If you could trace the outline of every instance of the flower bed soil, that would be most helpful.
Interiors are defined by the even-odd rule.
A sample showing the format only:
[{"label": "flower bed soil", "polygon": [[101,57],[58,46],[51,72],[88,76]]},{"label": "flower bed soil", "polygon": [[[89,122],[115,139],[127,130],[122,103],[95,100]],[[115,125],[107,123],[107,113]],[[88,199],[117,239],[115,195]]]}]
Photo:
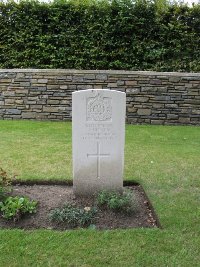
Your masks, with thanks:
[{"label": "flower bed soil", "polygon": [[[31,215],[27,215],[22,218],[19,222],[7,221],[0,216],[0,227],[3,228],[37,229],[41,228],[46,229],[52,229],[61,230],[70,229],[67,225],[63,224],[62,225],[54,223],[49,220],[49,214],[51,210],[57,207],[62,207],[66,203],[73,203],[80,207],[91,207],[94,203],[94,199],[90,198],[81,198],[75,197],[73,193],[72,186],[68,185],[54,185],[37,184],[33,185],[17,185],[13,186],[13,190],[12,195],[27,196],[32,199],[38,201],[38,205],[36,214]],[[152,228],[160,226],[158,220],[154,211],[145,193],[140,185],[134,185],[125,187],[133,190],[138,202],[137,209],[134,213],[128,215],[120,213],[115,213],[109,210],[105,209],[99,210],[96,216],[96,222],[94,222],[96,229],[109,229],[126,228],[147,227]]]}]

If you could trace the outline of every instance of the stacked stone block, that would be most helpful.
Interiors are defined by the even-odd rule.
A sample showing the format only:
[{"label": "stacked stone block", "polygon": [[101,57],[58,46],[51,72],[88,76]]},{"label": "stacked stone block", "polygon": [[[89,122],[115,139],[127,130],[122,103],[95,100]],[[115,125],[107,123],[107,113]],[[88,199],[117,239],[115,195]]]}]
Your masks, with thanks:
[{"label": "stacked stone block", "polygon": [[104,88],[126,92],[126,97],[127,107],[126,118],[128,123],[139,124],[162,124],[175,125],[179,124],[200,125],[200,73],[167,73],[145,72],[121,71],[89,71],[67,70],[54,70],[14,69],[12,70],[0,70],[0,119],[19,119],[64,121],[71,120],[71,106],[72,92],[78,90]]}]

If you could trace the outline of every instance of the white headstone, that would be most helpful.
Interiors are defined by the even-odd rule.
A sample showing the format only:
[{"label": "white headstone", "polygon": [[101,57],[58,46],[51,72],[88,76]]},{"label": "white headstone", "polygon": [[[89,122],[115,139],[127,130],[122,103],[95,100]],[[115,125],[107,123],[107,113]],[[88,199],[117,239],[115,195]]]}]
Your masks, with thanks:
[{"label": "white headstone", "polygon": [[104,190],[122,191],[123,185],[124,150],[125,134],[125,120],[126,98],[125,93],[117,91],[105,89],[90,89],[72,93],[72,130],[73,152],[73,187],[75,195],[92,195],[97,192]]}]

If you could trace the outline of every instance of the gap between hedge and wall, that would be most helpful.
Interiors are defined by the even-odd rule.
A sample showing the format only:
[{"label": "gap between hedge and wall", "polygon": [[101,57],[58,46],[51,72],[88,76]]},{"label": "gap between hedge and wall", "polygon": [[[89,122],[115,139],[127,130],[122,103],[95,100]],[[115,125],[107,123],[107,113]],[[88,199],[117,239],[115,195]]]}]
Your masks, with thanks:
[{"label": "gap between hedge and wall", "polygon": [[158,124],[175,125],[179,124],[186,125],[200,125],[200,73],[181,73],[159,72],[137,71],[113,71],[115,70],[98,71],[53,69],[4,69],[0,71],[0,119],[8,119],[12,120],[17,119],[62,121],[71,120],[71,115],[72,105],[71,101],[72,97],[72,92],[78,90],[103,88],[122,91],[126,93],[126,105],[127,103],[126,119],[127,123],[140,124]]}]

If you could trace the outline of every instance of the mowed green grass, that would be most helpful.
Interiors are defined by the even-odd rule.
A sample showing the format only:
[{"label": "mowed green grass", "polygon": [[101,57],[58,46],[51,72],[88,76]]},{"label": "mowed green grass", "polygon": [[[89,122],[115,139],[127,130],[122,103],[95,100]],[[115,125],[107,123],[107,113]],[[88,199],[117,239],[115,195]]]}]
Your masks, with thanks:
[{"label": "mowed green grass", "polygon": [[[0,230],[0,267],[15,266],[69,266],[73,267],[78,266],[88,267],[105,266],[127,267],[136,266],[200,266],[200,127],[184,126],[152,126],[126,125],[125,170],[124,179],[137,181],[141,183],[152,202],[162,225],[163,229],[138,229],[105,231],[85,230],[80,230],[61,232],[46,230],[25,231],[19,230]],[[62,180],[71,179],[72,175],[71,142],[71,123],[62,122],[0,121],[0,165],[11,174],[22,180],[55,179]]]}]

